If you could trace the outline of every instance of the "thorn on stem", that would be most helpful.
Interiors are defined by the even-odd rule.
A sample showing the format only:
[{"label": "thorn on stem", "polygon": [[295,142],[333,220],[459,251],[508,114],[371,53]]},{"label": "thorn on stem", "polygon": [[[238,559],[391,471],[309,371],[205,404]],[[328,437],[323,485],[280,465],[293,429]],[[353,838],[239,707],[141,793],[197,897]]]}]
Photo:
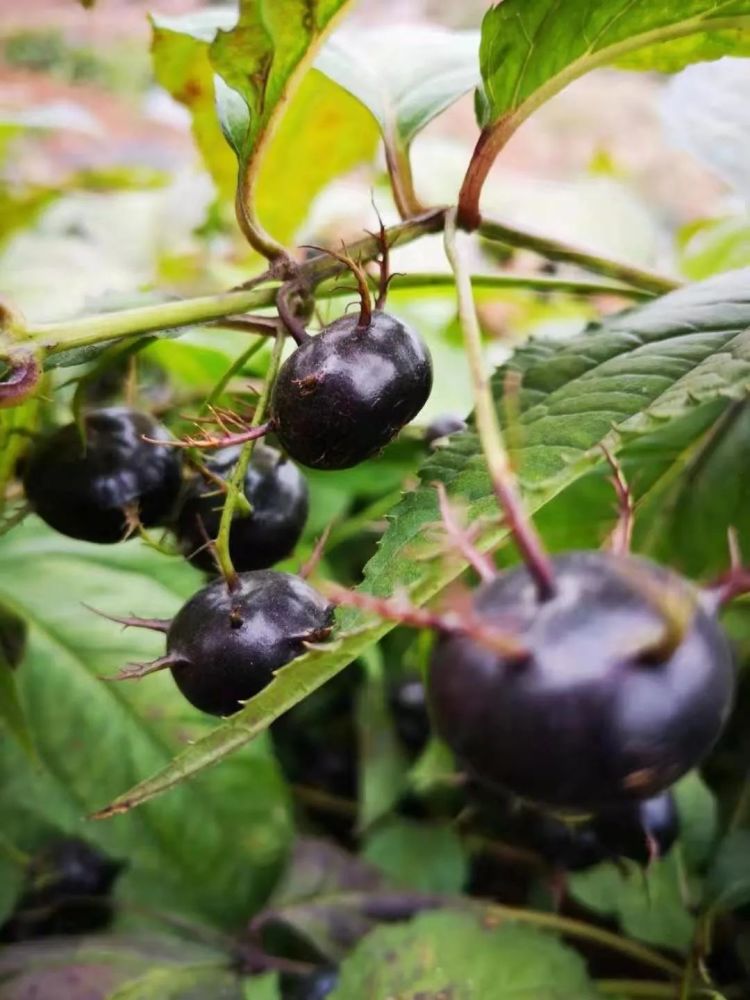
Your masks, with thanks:
[{"label": "thorn on stem", "polygon": [[168,632],[172,619],[143,618],[135,616],[124,617],[112,615],[104,612],[85,603],[82,605],[89,611],[109,621],[123,625],[124,629],[131,627],[141,628],[159,632],[166,634]]},{"label": "thorn on stem", "polygon": [[474,569],[482,581],[487,582],[495,578],[497,574],[496,569],[489,557],[482,553],[474,546],[471,536],[460,524],[448,499],[445,487],[441,481],[434,484],[437,491],[440,511],[443,524],[447,535],[453,545]]},{"label": "thorn on stem", "polygon": [[634,524],[634,503],[632,494],[628,485],[621,466],[606,445],[601,444],[601,449],[611,469],[613,474],[610,480],[614,488],[617,500],[618,518],[617,522],[604,546],[615,555],[626,555],[631,551],[632,536]]},{"label": "thorn on stem", "polygon": [[310,557],[303,563],[298,571],[298,575],[303,579],[307,579],[315,570],[319,564],[324,552],[332,527],[332,523],[329,523],[324,530],[316,542]]},{"label": "thorn on stem", "polygon": [[156,672],[173,667],[183,661],[169,654],[167,654],[152,661],[143,663],[134,663],[126,664],[116,675],[108,677],[102,677],[103,680],[110,682],[129,680],[137,680]]},{"label": "thorn on stem", "polygon": [[179,440],[168,441],[153,439],[143,436],[142,441],[158,445],[182,448],[213,449],[219,449],[248,442],[263,437],[273,429],[273,421],[269,420],[257,426],[235,433],[227,433],[223,436],[212,435],[204,431],[200,437],[189,436]]},{"label": "thorn on stem", "polygon": [[315,245],[305,245],[305,249],[311,249],[328,255],[339,261],[350,270],[355,279],[360,299],[360,312],[358,324],[358,329],[366,329],[370,326],[372,315],[372,303],[367,275],[361,264],[353,259],[346,251],[346,246],[342,242],[342,253]]}]

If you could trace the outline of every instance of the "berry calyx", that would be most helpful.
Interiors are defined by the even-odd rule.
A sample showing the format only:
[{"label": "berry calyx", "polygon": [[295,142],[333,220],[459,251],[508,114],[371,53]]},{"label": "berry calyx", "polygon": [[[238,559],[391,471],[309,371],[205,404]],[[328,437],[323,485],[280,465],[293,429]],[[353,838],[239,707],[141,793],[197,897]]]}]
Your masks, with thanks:
[{"label": "berry calyx", "polygon": [[[146,528],[163,523],[175,504],[181,484],[180,464],[175,451],[167,444],[169,433],[147,414],[123,407],[93,410],[83,417],[83,436],[76,423],[65,425],[39,440],[31,452],[24,473],[24,486],[27,499],[36,513],[55,530],[70,537],[98,543],[115,543],[126,537],[135,515]],[[143,438],[165,443],[151,443]]]},{"label": "berry calyx", "polygon": [[466,430],[467,426],[466,421],[454,414],[445,414],[436,418],[425,428],[424,435],[424,443],[428,446],[433,446],[437,441],[441,441],[456,433]]},{"label": "berry calyx", "polygon": [[[701,760],[713,746],[728,716],[734,691],[734,669],[728,643],[707,601],[683,578],[644,559],[599,552],[576,552],[554,558],[555,593],[543,600],[527,568],[518,568],[478,587],[471,608],[480,621],[514,634],[527,651],[525,658],[509,657],[468,635],[442,634],[435,648],[430,673],[430,696],[438,731],[477,778],[529,800],[563,810],[588,811],[655,796]],[[665,626],[664,606],[669,602],[690,610],[679,636]]]},{"label": "berry calyx", "polygon": [[175,683],[189,702],[202,711],[213,715],[226,716],[238,711],[246,701],[270,683],[275,671],[303,652],[305,642],[320,641],[328,636],[333,624],[333,608],[327,600],[303,580],[290,574],[267,570],[238,574],[236,587],[230,591],[222,578],[214,581],[194,595],[177,614],[167,631],[167,655],[160,663],[170,667]]},{"label": "berry calyx", "polygon": [[[244,482],[244,493],[252,509],[250,513],[235,515],[230,528],[229,550],[232,563],[238,572],[267,568],[290,554],[300,538],[308,514],[308,491],[305,479],[293,463],[287,460],[276,450],[258,443],[254,449]],[[215,538],[218,533],[224,497],[215,484],[201,476],[196,476],[190,484],[177,520],[177,533],[186,556],[192,564],[209,572],[216,570],[207,540]],[[240,456],[240,447],[222,449],[206,466],[213,477],[228,480]]]},{"label": "berry calyx", "polygon": [[274,429],[283,448],[296,461],[311,468],[331,470],[351,467],[374,455],[393,439],[400,429],[417,415],[428,399],[432,385],[432,366],[428,349],[418,334],[389,313],[375,309],[364,327],[357,316],[346,315],[300,345],[282,366],[274,387],[271,408]]}]

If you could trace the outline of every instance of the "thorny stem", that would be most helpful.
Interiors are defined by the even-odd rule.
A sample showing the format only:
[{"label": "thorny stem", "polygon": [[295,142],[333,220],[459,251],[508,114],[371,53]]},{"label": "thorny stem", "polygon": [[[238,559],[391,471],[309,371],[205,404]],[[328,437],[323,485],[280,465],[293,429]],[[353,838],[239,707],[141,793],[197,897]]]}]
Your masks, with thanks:
[{"label": "thorny stem", "polygon": [[[243,486],[258,434],[254,438],[247,438],[229,482],[215,545],[215,554],[222,574],[230,590],[235,588],[238,579],[237,574],[231,559],[229,546],[231,525],[240,492],[244,493]],[[256,431],[268,424],[263,424],[271,392],[281,361],[285,339],[283,330],[280,323],[262,392],[259,398],[249,431]]]},{"label": "thorny stem", "polygon": [[[350,254],[344,251],[340,253],[333,250],[325,250],[329,255],[349,269],[355,279],[360,299],[360,311],[358,325],[358,329],[366,329],[370,324],[372,316],[372,303],[368,277],[361,264],[356,261]],[[320,250],[320,247],[308,245],[306,248]],[[382,239],[382,234],[376,238]]]},{"label": "thorny stem", "polygon": [[85,603],[82,605],[89,611],[109,621],[123,625],[124,629],[129,627],[140,628],[159,632],[165,634],[168,632],[172,619],[143,618],[135,616],[128,617],[111,615]]},{"label": "thorny stem", "polygon": [[[25,324],[11,334],[6,329],[0,337],[0,356],[10,356],[16,346],[31,341],[46,354],[52,355],[85,346],[213,321],[274,305],[278,286],[278,275],[269,269],[240,290],[161,303],[45,324]],[[596,273],[617,277],[633,287],[600,286],[596,283],[515,275],[477,276],[477,287],[520,287],[567,291],[583,294],[618,294],[641,297],[665,291],[662,281],[654,285],[653,275],[630,268],[623,269],[618,263],[602,257],[582,253],[558,241],[544,241],[521,230],[505,228],[504,241],[516,245],[531,246],[543,255],[554,253],[556,259],[569,261]],[[389,247],[393,249],[444,229],[445,209],[435,209],[386,229]],[[314,288],[343,271],[341,263],[327,254],[321,253],[298,266],[297,277],[306,287]],[[363,262],[375,259],[381,251],[379,238],[368,236],[349,246],[350,254]],[[413,275],[396,281],[403,287],[421,287],[426,284],[445,284],[445,276]],[[496,227],[492,222],[483,226],[483,235],[491,239],[493,234],[485,226]]]},{"label": "thorny stem", "polygon": [[476,642],[509,659],[523,661],[528,658],[528,651],[513,634],[488,626],[465,608],[460,612],[437,613],[412,605],[406,597],[381,598],[361,591],[353,591],[333,583],[327,583],[322,589],[326,596],[334,603],[340,606],[351,606],[389,620],[414,627],[428,629],[446,634],[469,636]]},{"label": "thorny stem", "polygon": [[175,440],[166,442],[146,437],[142,440],[156,444],[166,444],[171,447],[181,448],[216,449],[252,442],[266,435],[273,428],[273,422],[271,420],[259,425],[251,425],[247,430],[235,433],[229,433],[223,436],[213,436],[209,435],[202,438],[189,437],[183,440]]},{"label": "thorny stem", "polygon": [[611,552],[617,555],[627,555],[631,549],[632,536],[634,524],[634,506],[633,497],[619,462],[604,444],[601,448],[612,471],[611,481],[614,487],[618,506],[618,521],[607,542],[607,546]]},{"label": "thorny stem", "polygon": [[458,521],[454,510],[449,503],[445,487],[442,482],[437,482],[435,486],[438,494],[439,506],[443,523],[447,534],[453,544],[483,581],[487,582],[495,578],[497,574],[496,568],[488,556],[476,549],[469,534]]},{"label": "thorny stem", "polygon": [[485,239],[514,247],[529,249],[548,259],[570,263],[628,284],[645,291],[658,295],[664,294],[679,287],[680,283],[674,280],[625,262],[600,256],[560,241],[507,225],[497,220],[484,217],[478,227],[478,231]]},{"label": "thorny stem", "polygon": [[277,295],[276,304],[278,314],[284,326],[299,347],[310,338],[304,325],[297,316],[290,302],[290,298],[296,292],[296,287],[292,281],[282,286]]},{"label": "thorny stem", "polygon": [[555,593],[554,575],[551,563],[543,548],[541,541],[523,507],[513,470],[505,448],[483,359],[480,329],[473,298],[470,277],[457,245],[456,218],[455,210],[451,210],[447,216],[444,235],[446,252],[456,279],[459,319],[462,328],[474,391],[476,424],[492,485],[511,534],[536,584],[540,599],[546,599]]}]

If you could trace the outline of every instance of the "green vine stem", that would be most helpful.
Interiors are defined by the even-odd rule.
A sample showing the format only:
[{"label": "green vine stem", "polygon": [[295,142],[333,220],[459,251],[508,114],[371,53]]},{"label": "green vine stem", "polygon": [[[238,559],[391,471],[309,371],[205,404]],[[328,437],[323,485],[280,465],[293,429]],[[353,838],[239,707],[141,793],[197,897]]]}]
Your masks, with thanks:
[{"label": "green vine stem", "polygon": [[404,146],[397,136],[385,135],[384,140],[385,158],[395,204],[401,219],[407,219],[425,212],[425,207],[420,201],[415,189],[408,148]]},{"label": "green vine stem", "polygon": [[544,550],[541,540],[523,507],[514,472],[505,447],[484,363],[479,323],[475,307],[470,277],[457,243],[456,212],[453,208],[447,215],[445,227],[445,250],[455,276],[458,301],[458,311],[474,392],[476,424],[491,483],[509,530],[537,587],[540,597],[545,598],[554,593],[555,587],[552,565]]},{"label": "green vine stem", "polygon": [[[483,913],[492,921],[502,922],[509,921],[528,924],[574,938],[587,941],[628,956],[635,961],[659,970],[679,981],[683,971],[680,965],[651,948],[645,945],[602,928],[576,919],[555,914],[495,904],[475,903],[472,907]],[[674,996],[674,984],[671,992]]]},{"label": "green vine stem", "polygon": [[575,264],[587,270],[621,281],[634,287],[658,295],[664,294],[679,287],[679,282],[644,269],[613,259],[603,257],[572,246],[563,242],[509,226],[497,220],[483,217],[477,231],[487,240],[501,243],[508,246],[529,249],[551,260]]},{"label": "green vine stem", "polygon": [[[253,310],[274,307],[279,284],[271,269],[256,277],[247,287],[213,295],[177,300],[52,323],[23,325],[23,329],[14,329],[12,340],[7,333],[0,337],[0,357],[6,356],[21,344],[33,341],[35,346],[52,356],[69,350],[146,334],[234,317]],[[478,288],[524,288],[541,291],[558,291],[576,294],[616,294],[638,299],[672,289],[673,283],[657,275],[575,249],[564,244],[486,221],[479,230],[487,238],[534,249],[541,254],[572,263],[623,282],[632,287],[541,276],[515,275],[479,275],[474,279]],[[443,230],[446,210],[436,209],[388,228],[386,234],[391,249]],[[297,279],[306,286],[314,288],[343,272],[343,264],[327,254],[319,254],[299,266]],[[368,236],[348,246],[348,254],[363,263],[377,258],[382,248],[378,236]],[[448,275],[416,275],[394,278],[393,287],[442,287],[451,281]]]},{"label": "green vine stem", "polygon": [[[231,524],[257,439],[245,442],[228,484],[227,492],[215,545],[216,556],[221,572],[229,587],[233,589],[237,581],[237,574],[232,562],[229,547]],[[260,426],[264,421],[272,388],[280,365],[285,341],[285,332],[280,323],[263,388],[250,427],[255,428]]]},{"label": "green vine stem", "polygon": [[596,980],[596,986],[599,993],[605,996],[613,996],[620,1000],[626,997],[630,1000],[670,1000],[675,1000],[675,985],[672,983],[643,980],[635,980],[615,979],[605,980]]}]

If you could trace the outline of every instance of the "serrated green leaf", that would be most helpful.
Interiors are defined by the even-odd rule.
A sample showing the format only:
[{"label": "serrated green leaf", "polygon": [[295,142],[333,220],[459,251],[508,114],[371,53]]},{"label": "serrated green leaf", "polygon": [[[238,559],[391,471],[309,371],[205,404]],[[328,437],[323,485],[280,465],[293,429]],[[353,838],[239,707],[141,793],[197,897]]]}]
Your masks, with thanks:
[{"label": "serrated green leaf", "polygon": [[168,559],[136,542],[104,547],[63,539],[32,518],[0,540],[0,600],[28,624],[28,653],[16,676],[41,767],[35,767],[10,740],[0,742],[0,808],[5,836],[21,849],[32,850],[55,832],[74,833],[99,844],[109,855],[127,860],[129,866],[118,885],[118,899],[162,910],[172,908],[211,918],[222,925],[237,926],[264,900],[282,861],[289,834],[288,804],[282,780],[266,746],[237,757],[208,781],[184,789],[153,811],[107,824],[88,823],[85,817],[107,793],[133,781],[145,769],[164,766],[182,745],[206,732],[212,723],[185,702],[167,673],[131,685],[104,680],[127,661],[149,660],[163,651],[163,638],[133,629],[122,631],[83,608],[83,602],[111,613],[127,613],[143,602],[149,614],[169,617],[200,584],[200,576],[179,559]]},{"label": "serrated green leaf", "polygon": [[[506,134],[564,86],[594,68],[621,60],[640,49],[639,68],[662,68],[659,55],[664,54],[665,64],[671,70],[693,61],[744,50],[750,45],[750,1],[739,0],[717,3],[713,0],[665,0],[657,5],[644,0],[507,0],[492,7],[483,19],[480,57],[483,86],[479,106],[481,127],[491,130],[498,124]],[[673,43],[669,49],[661,50],[662,43]],[[692,36],[705,36],[696,42]]]},{"label": "serrated green leaf", "polygon": [[415,135],[437,115],[479,82],[479,33],[471,31],[456,32],[428,26],[405,25],[373,29],[341,30],[328,39],[317,56],[315,65],[358,99],[373,115],[387,140],[408,147]]},{"label": "serrated green leaf", "polygon": [[421,892],[441,894],[458,894],[463,889],[468,869],[468,861],[460,839],[456,833],[448,827],[399,819],[393,819],[379,827],[368,837],[363,848],[363,857],[382,871],[390,883],[397,887],[413,889]]},{"label": "serrated green leaf", "polygon": [[686,864],[691,870],[704,864],[711,855],[717,836],[719,825],[718,809],[716,798],[696,771],[692,771],[673,787],[680,824],[679,841]]},{"label": "serrated green leaf", "polygon": [[660,946],[686,951],[692,942],[695,929],[695,919],[688,909],[677,853],[673,851],[665,858],[655,862],[645,871],[635,866],[626,873],[613,864],[603,864],[584,872],[570,874],[568,884],[569,892],[575,900],[598,913],[615,916],[627,934],[637,939]]},{"label": "serrated green leaf", "polygon": [[456,1000],[559,1000],[593,1000],[597,994],[587,975],[583,959],[550,935],[508,924],[494,928],[484,927],[474,916],[446,911],[421,915],[406,925],[378,928],[366,937],[341,966],[339,983],[330,1000],[382,1000],[397,996],[401,1000],[443,996]]},{"label": "serrated green leaf", "polygon": [[366,677],[357,701],[357,723],[359,738],[359,763],[360,769],[358,786],[359,796],[358,824],[360,831],[364,830],[391,810],[404,790],[407,769],[405,757],[397,739],[388,705],[382,661],[373,646],[365,659]]},{"label": "serrated green leaf", "polygon": [[735,909],[746,905],[750,900],[750,830],[736,830],[727,835],[720,844],[708,875],[705,892],[705,902],[719,909]]},{"label": "serrated green leaf", "polygon": [[[598,464],[606,476],[601,450],[603,442],[615,453],[625,444],[649,440],[670,425],[712,406],[711,417],[717,420],[732,401],[745,399],[750,376],[750,299],[747,271],[738,271],[685,288],[595,325],[566,343],[538,340],[517,351],[509,366],[522,377],[516,437],[521,443],[514,455],[527,505],[532,514],[543,510]],[[460,559],[442,559],[424,530],[440,519],[433,482],[440,481],[467,505],[469,520],[485,519],[487,526],[477,542],[484,549],[496,548],[505,538],[505,528],[496,522],[497,510],[475,433],[470,430],[450,438],[450,444],[429,459],[420,473],[421,486],[406,495],[390,516],[391,523],[365,573],[364,590],[384,597],[407,587],[415,604],[424,604],[466,568]],[[394,626],[351,611],[339,614],[340,631],[333,641],[299,658],[278,672],[272,684],[250,701],[244,709],[182,753],[163,770],[114,800],[113,812],[142,803],[217,762],[264,731],[274,719],[341,670]],[[494,393],[500,402],[507,371],[501,368],[494,380]],[[726,531],[727,524],[719,521],[711,528]],[[740,540],[749,540],[740,525]]]}]

